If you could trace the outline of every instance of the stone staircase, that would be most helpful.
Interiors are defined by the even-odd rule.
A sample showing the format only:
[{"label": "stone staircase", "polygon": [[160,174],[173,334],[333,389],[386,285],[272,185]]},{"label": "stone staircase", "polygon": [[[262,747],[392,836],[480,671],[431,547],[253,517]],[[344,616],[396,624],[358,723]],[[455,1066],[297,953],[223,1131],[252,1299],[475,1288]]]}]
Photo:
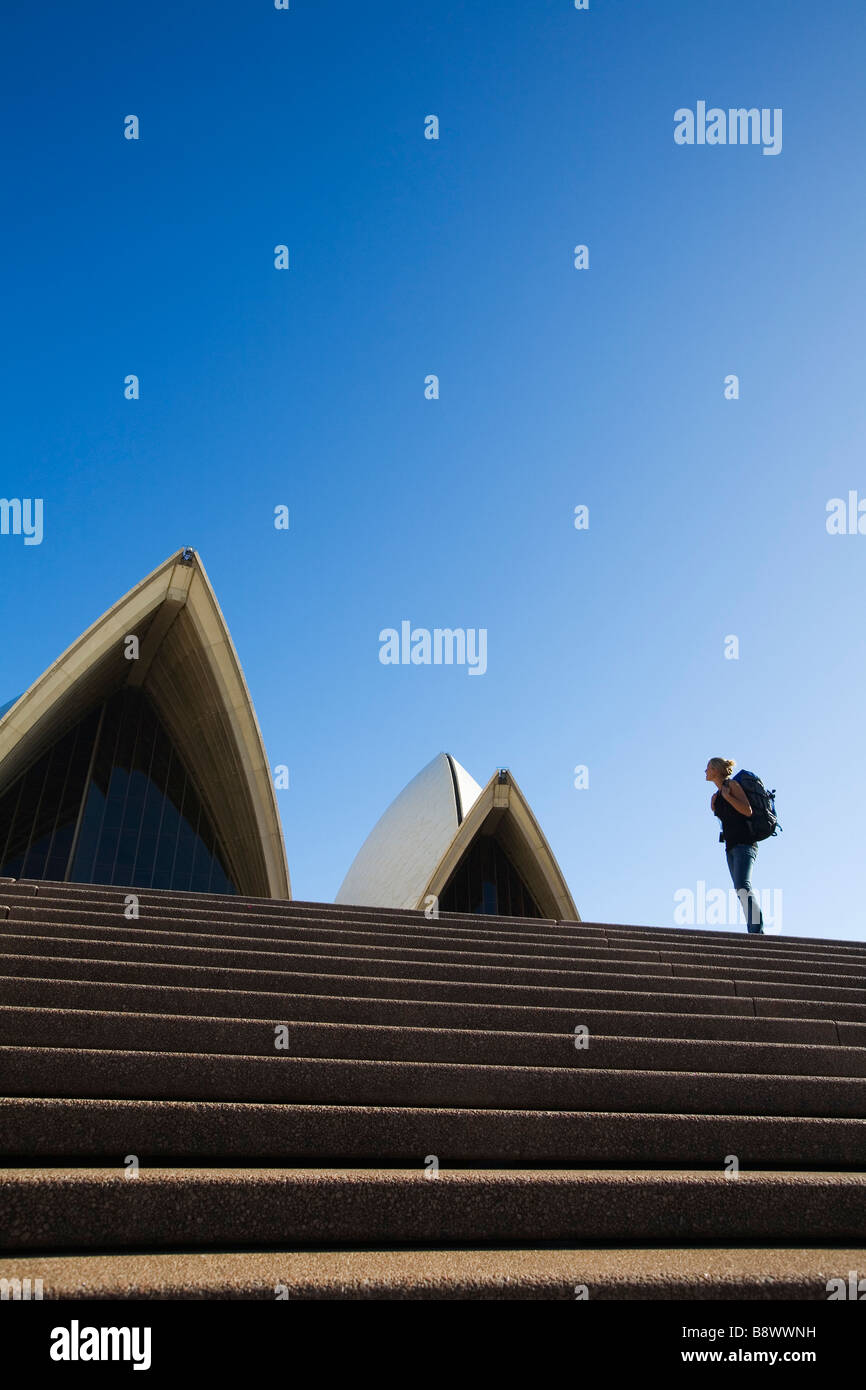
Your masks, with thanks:
[{"label": "stone staircase", "polygon": [[138,891],[138,920],[124,916],[126,889],[0,880],[0,1278],[42,1278],[45,1298],[827,1298],[827,1281],[866,1267],[866,944],[731,933],[453,916],[151,891]]}]

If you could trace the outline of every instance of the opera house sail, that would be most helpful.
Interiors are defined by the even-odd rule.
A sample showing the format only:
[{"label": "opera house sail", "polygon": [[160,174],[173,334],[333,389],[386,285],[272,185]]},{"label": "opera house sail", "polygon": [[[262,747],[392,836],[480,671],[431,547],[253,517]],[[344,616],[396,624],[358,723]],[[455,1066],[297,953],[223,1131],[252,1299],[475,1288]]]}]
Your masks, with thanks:
[{"label": "opera house sail", "polygon": [[453,757],[441,752],[415,777],[386,810],[359,850],[336,896],[337,903],[390,908],[426,909],[434,903],[438,911],[579,921],[579,916],[563,874],[524,796],[508,769],[498,769],[483,789]]},{"label": "opera house sail", "polygon": [[279,898],[291,897],[283,840],[270,772],[256,717],[233,644],[203,566],[192,549],[176,553],[107,611],[20,697],[0,712],[0,876]]}]

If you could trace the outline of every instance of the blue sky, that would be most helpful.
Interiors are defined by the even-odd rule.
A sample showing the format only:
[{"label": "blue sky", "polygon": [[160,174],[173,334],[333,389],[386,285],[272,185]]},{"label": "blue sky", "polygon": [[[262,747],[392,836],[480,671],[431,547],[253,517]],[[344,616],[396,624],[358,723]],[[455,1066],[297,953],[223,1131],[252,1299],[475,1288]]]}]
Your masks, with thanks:
[{"label": "blue sky", "polygon": [[[288,763],[292,786],[278,794],[295,897],[330,900],[371,825],[408,779],[440,749],[453,753],[480,782],[507,764],[530,799],[586,919],[670,925],[678,889],[730,886],[702,772],[710,755],[731,756],[776,787],[784,834],[760,849],[754,886],[783,893],[784,933],[862,938],[865,535],[828,536],[826,502],[866,488],[864,460],[865,20],[856,0],[592,1],[586,13],[564,0],[335,4],[157,3],[8,5],[1,91],[5,135],[3,496],[44,498],[43,544],[0,535],[4,618],[0,702],[22,690],[103,610],[182,544],[200,551],[240,654],[272,764]],[[673,111],[697,104],[783,109],[783,150],[675,145]],[[489,669],[382,666],[377,634],[405,619],[420,627],[487,628]],[[273,529],[274,506],[290,507],[290,531]],[[140,376],[141,399],[123,399],[127,373]],[[589,245],[590,269],[573,269],[575,244]],[[589,530],[573,529],[575,505],[590,506]],[[127,114],[139,115],[140,140],[122,138]],[[289,246],[290,270],[274,269],[274,246]],[[724,399],[726,374],[740,376],[740,399]],[[439,116],[440,140],[424,140],[424,118]],[[589,789],[573,788],[574,765],[589,767]],[[424,399],[427,374],[440,377],[440,399]],[[740,638],[739,660],[724,659],[727,635]]]}]

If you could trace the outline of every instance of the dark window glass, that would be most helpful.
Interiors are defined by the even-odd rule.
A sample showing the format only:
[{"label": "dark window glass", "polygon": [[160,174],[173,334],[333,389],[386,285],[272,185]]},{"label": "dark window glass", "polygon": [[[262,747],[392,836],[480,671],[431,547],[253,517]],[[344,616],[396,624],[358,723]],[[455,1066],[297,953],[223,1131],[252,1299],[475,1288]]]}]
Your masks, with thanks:
[{"label": "dark window glass", "polygon": [[440,911],[507,916],[540,917],[542,914],[508,855],[494,836],[479,835],[467,851],[440,897]]},{"label": "dark window glass", "polygon": [[0,874],[11,877],[64,878],[83,795],[99,714],[97,709],[63,735],[49,750],[26,770],[0,798]]},{"label": "dark window glass", "polygon": [[95,882],[93,870],[105,806],[105,798],[92,779],[81,824],[76,861],[79,873],[69,875],[74,880],[85,882]]},{"label": "dark window glass", "polygon": [[137,690],[120,691],[61,738],[0,797],[0,875],[60,879],[138,887],[157,887],[229,893],[237,892],[224,853],[194,785],[147,698]]}]

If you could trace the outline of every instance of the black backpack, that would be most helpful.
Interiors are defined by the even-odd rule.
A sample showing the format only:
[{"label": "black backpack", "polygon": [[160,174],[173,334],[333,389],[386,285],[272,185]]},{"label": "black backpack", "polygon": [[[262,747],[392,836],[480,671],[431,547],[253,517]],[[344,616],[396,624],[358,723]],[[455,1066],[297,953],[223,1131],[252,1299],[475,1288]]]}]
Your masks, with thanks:
[{"label": "black backpack", "polygon": [[742,770],[731,779],[739,783],[752,809],[752,814],[749,823],[756,842],[772,837],[783,828],[778,823],[775,806],[775,789],[771,790],[766,789],[761,779],[751,772]]}]

